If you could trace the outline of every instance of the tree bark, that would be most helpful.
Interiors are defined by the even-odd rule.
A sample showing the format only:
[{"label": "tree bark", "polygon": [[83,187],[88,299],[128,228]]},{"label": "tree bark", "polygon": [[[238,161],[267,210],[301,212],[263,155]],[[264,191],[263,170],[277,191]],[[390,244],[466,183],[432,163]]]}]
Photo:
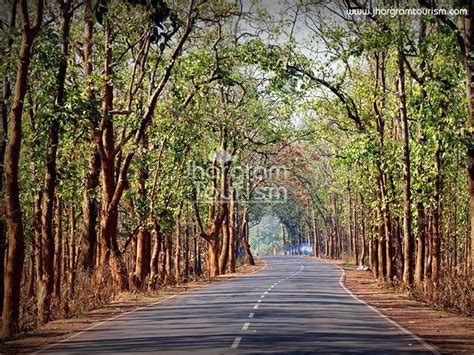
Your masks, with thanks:
[{"label": "tree bark", "polygon": [[[474,86],[473,82],[474,68],[474,26],[473,22],[474,12],[474,5],[472,1],[466,0],[462,2],[468,10],[468,14],[461,19],[461,30],[464,47],[463,50],[464,65],[466,70],[466,92],[468,107],[468,132],[470,132],[470,140],[468,150],[468,187],[469,195],[470,217],[470,238],[471,240],[470,257],[471,289],[474,289]],[[474,308],[474,292],[471,292],[471,308]]]},{"label": "tree bark", "polygon": [[[115,172],[115,150],[113,117],[111,113],[113,109],[113,87],[111,83],[112,71],[112,44],[110,43],[111,29],[110,21],[105,19],[105,65],[104,74],[106,81],[102,105],[103,115],[101,126],[101,136],[97,138],[100,149],[101,171],[102,183],[102,196],[100,216],[100,232],[99,237],[100,251],[97,275],[99,279],[103,277],[103,270],[108,264],[110,267],[114,286],[117,291],[127,291],[129,288],[129,282],[127,274],[117,242],[118,222],[118,204],[126,183],[125,180],[126,176],[121,174],[118,181],[116,181]],[[127,163],[124,162],[126,172],[133,154],[128,159]]]},{"label": "tree bark", "polygon": [[135,286],[139,289],[143,288],[143,283],[145,279],[146,275],[148,275],[150,271],[151,252],[150,249],[151,235],[147,228],[143,226],[139,228],[137,236],[136,249],[135,270],[134,274],[135,282]]},{"label": "tree bark", "polygon": [[23,105],[28,83],[28,77],[33,41],[37,34],[41,25],[43,14],[43,0],[37,0],[34,23],[31,27],[28,12],[28,0],[20,0],[23,27],[17,68],[15,90],[8,125],[8,141],[6,149],[5,166],[6,175],[5,184],[6,197],[5,202],[8,246],[6,266],[4,276],[4,300],[2,316],[3,320],[2,329],[2,338],[11,336],[19,331],[19,308],[21,284],[21,276],[23,272],[23,267],[25,248],[23,221],[20,199],[19,174],[19,161],[21,148]]},{"label": "tree bark", "polygon": [[404,257],[403,282],[407,288],[413,284],[414,270],[414,241],[412,233],[411,189],[410,155],[409,144],[409,130],[406,103],[405,76],[405,72],[403,58],[401,53],[402,49],[398,48],[398,84],[399,106],[399,110],[401,122],[403,147],[403,174],[404,178],[403,193],[403,251]]},{"label": "tree bark", "polygon": [[[1,94],[1,114],[0,129],[1,127],[0,142],[0,201],[4,201],[4,176],[5,158],[8,135],[8,101],[11,96],[11,85],[6,75],[3,79]],[[5,260],[7,247],[6,234],[7,230],[6,221],[3,215],[0,218],[0,275],[5,274]],[[17,0],[13,0],[11,9],[9,27],[11,29],[15,28],[16,22],[17,4]],[[3,310],[4,292],[4,277],[0,276],[0,312]],[[6,51],[10,51],[13,44],[13,37],[10,36],[6,44]]]},{"label": "tree bark", "polygon": [[187,223],[185,227],[185,240],[184,253],[185,251],[184,258],[184,276],[186,281],[190,280],[189,279],[189,266],[190,256],[189,237],[190,237],[189,224]]},{"label": "tree bark", "polygon": [[177,219],[176,230],[175,256],[175,281],[178,282],[181,278],[181,254],[182,250],[181,235],[181,221],[183,205],[183,201],[181,201],[179,208]]},{"label": "tree bark", "polygon": [[220,274],[224,274],[226,273],[227,265],[229,250],[229,214],[227,213],[225,217],[222,230],[221,249],[219,256],[219,272]]},{"label": "tree bark", "polygon": [[417,247],[416,258],[414,281],[417,287],[421,287],[423,280],[424,273],[425,253],[426,229],[426,219],[424,206],[422,201],[417,202],[418,218],[418,225],[416,247]]},{"label": "tree bark", "polygon": [[68,247],[69,251],[69,262],[68,285],[68,296],[71,300],[75,293],[76,271],[76,218],[74,204],[71,204],[70,211],[70,221],[69,225],[70,229],[69,236],[69,243]]},{"label": "tree bark", "polygon": [[217,277],[219,275],[219,271],[218,250],[218,244],[216,239],[211,239],[208,243],[208,277],[211,278]]},{"label": "tree bark", "polygon": [[161,251],[162,241],[162,236],[160,227],[156,219],[153,223],[153,236],[154,242],[153,249],[151,257],[150,264],[149,291],[155,287],[157,275],[158,275],[159,257]]},{"label": "tree bark", "polygon": [[35,293],[35,266],[36,268],[35,255],[36,251],[35,250],[35,244],[33,240],[30,247],[30,258],[28,268],[29,266],[27,281],[27,297],[29,298],[33,298]]},{"label": "tree bark", "polygon": [[251,251],[249,241],[248,243],[249,237],[249,230],[248,219],[249,217],[247,208],[244,208],[242,222],[242,233],[241,244],[244,250],[244,261],[245,265],[255,265],[255,262]]},{"label": "tree bark", "polygon": [[434,205],[432,211],[432,251],[431,278],[432,282],[436,285],[439,279],[441,258],[440,251],[441,238],[440,233],[440,213],[441,205],[440,207],[441,184],[441,152],[439,144],[438,145],[435,152],[435,161],[434,166],[435,178],[433,196],[434,201]]},{"label": "tree bark", "polygon": [[312,217],[311,215],[312,223],[313,238],[314,250],[314,257],[319,257],[320,255],[319,235],[318,230],[318,226],[316,214],[314,208],[312,210]]},{"label": "tree bark", "polygon": [[91,272],[94,268],[94,264],[97,238],[96,225],[98,214],[98,207],[94,192],[99,185],[100,161],[96,148],[95,147],[89,162],[89,171],[86,178],[83,195],[82,213],[83,215],[83,231],[80,244],[79,264],[83,270]]},{"label": "tree bark", "polygon": [[[96,143],[94,143],[93,152],[89,161],[89,170],[86,178],[83,196],[82,212],[84,225],[80,245],[79,263],[82,269],[89,272],[93,270],[94,266],[96,243],[97,238],[96,225],[98,214],[98,207],[94,191],[99,187],[100,159]],[[84,0],[84,10],[83,59],[84,79],[87,84],[87,98],[91,101],[94,97],[91,80],[92,68],[91,55],[92,57],[92,38],[93,32],[92,9],[92,0]],[[97,128],[97,119],[95,114],[92,110],[89,113],[94,128]]]},{"label": "tree bark", "polygon": [[33,210],[33,239],[32,243],[34,246],[33,250],[35,254],[35,273],[36,279],[35,281],[37,286],[36,291],[37,293],[39,279],[41,278],[42,272],[42,265],[41,260],[42,256],[41,239],[41,201],[42,195],[41,191],[35,192],[35,200]]},{"label": "tree bark", "polygon": [[233,190],[231,196],[231,200],[229,206],[229,253],[228,258],[229,270],[232,274],[236,272],[236,260],[235,256],[236,242],[236,221],[237,217],[236,212],[236,206],[237,202],[236,200],[237,196],[235,190]]},{"label": "tree bark", "polygon": [[377,223],[378,229],[377,252],[376,250],[377,258],[377,274],[380,279],[385,279],[386,275],[387,275],[386,270],[386,249],[385,247],[386,243],[385,239],[384,222],[381,218],[382,214],[380,207],[377,207]]},{"label": "tree bark", "polygon": [[62,219],[62,202],[58,197],[56,200],[56,224],[55,233],[56,237],[54,243],[54,296],[59,298],[61,294],[61,288],[62,266],[62,250],[63,246]]},{"label": "tree bark", "polygon": [[38,301],[38,325],[43,325],[51,319],[50,312],[51,298],[54,288],[54,233],[53,228],[55,195],[57,175],[57,151],[59,140],[59,134],[60,124],[59,120],[60,112],[64,103],[65,86],[65,82],[69,49],[69,41],[70,21],[72,14],[70,9],[71,1],[60,2],[61,12],[60,41],[61,39],[61,56],[58,69],[54,116],[50,125],[48,135],[48,150],[46,158],[46,163],[42,203],[42,253],[43,273],[39,283]]}]

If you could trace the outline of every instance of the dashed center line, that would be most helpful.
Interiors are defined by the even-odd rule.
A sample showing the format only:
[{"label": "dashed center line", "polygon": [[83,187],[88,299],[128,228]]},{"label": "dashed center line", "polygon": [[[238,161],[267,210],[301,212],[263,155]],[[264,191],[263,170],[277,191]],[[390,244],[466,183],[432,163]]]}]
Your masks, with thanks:
[{"label": "dashed center line", "polygon": [[[304,268],[304,267],[301,263],[300,266],[300,270],[292,275],[277,281],[272,285],[268,288],[268,290],[263,293],[257,301],[257,305],[256,303],[253,308],[254,310],[258,309],[260,304],[265,297],[265,295],[268,295],[271,290],[276,286],[283,281],[287,280],[294,277],[301,273]],[[236,337],[233,342],[231,348],[234,349],[238,348],[239,345],[242,339],[242,337]],[[247,331],[251,323],[249,322],[245,322],[242,327],[242,331]],[[254,318],[255,314],[253,311],[251,314],[250,312],[248,318]]]},{"label": "dashed center line", "polygon": [[233,344],[232,344],[231,348],[234,349],[238,348],[240,342],[242,338],[243,337],[236,337],[234,340]]}]

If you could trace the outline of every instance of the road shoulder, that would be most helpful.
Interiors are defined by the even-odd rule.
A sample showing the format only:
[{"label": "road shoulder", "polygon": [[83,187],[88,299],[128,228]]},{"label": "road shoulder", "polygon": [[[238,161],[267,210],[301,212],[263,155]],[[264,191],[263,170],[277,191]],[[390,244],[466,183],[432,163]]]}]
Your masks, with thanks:
[{"label": "road shoulder", "polygon": [[355,267],[337,262],[322,259],[322,260],[336,264],[343,268],[345,273],[344,284],[353,294],[408,330],[436,346],[443,353],[465,353],[474,354],[474,318],[466,317],[449,312],[434,309],[429,305],[411,298],[406,294],[402,294],[377,282],[371,273],[367,271],[358,271]]}]

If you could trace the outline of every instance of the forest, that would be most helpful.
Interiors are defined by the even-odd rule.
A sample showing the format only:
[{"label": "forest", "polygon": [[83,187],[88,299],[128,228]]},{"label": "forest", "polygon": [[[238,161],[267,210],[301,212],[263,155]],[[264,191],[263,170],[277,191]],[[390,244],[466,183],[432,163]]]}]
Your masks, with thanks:
[{"label": "forest", "polygon": [[[5,338],[42,326],[52,320],[71,317],[107,303],[123,293],[152,293],[166,286],[235,272],[240,265],[255,264],[248,231],[263,219],[277,227],[277,244],[257,246],[264,253],[277,246],[286,249],[310,242],[319,258],[340,259],[369,269],[380,282],[436,307],[471,316],[474,308],[474,30],[472,1],[397,0],[405,8],[423,10],[423,15],[411,16],[350,12],[392,2],[380,0],[286,0],[10,0],[1,5],[1,60],[0,271],[1,336]],[[266,230],[259,228],[266,241],[271,239]]]}]

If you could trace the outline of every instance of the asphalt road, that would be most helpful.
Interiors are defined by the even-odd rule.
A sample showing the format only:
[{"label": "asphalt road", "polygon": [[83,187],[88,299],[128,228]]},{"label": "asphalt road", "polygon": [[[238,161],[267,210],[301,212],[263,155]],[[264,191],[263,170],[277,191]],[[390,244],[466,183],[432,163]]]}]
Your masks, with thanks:
[{"label": "asphalt road", "polygon": [[47,348],[42,348],[42,353],[130,353],[157,352],[171,354],[201,353],[205,354],[260,353],[324,353],[333,354],[350,352],[355,353],[385,354],[414,353],[432,353],[435,349],[390,321],[352,296],[340,283],[341,272],[338,267],[324,262],[296,257],[270,257],[264,259],[268,264],[264,270],[250,276],[214,283],[209,286],[182,294],[158,304],[118,317]]}]

